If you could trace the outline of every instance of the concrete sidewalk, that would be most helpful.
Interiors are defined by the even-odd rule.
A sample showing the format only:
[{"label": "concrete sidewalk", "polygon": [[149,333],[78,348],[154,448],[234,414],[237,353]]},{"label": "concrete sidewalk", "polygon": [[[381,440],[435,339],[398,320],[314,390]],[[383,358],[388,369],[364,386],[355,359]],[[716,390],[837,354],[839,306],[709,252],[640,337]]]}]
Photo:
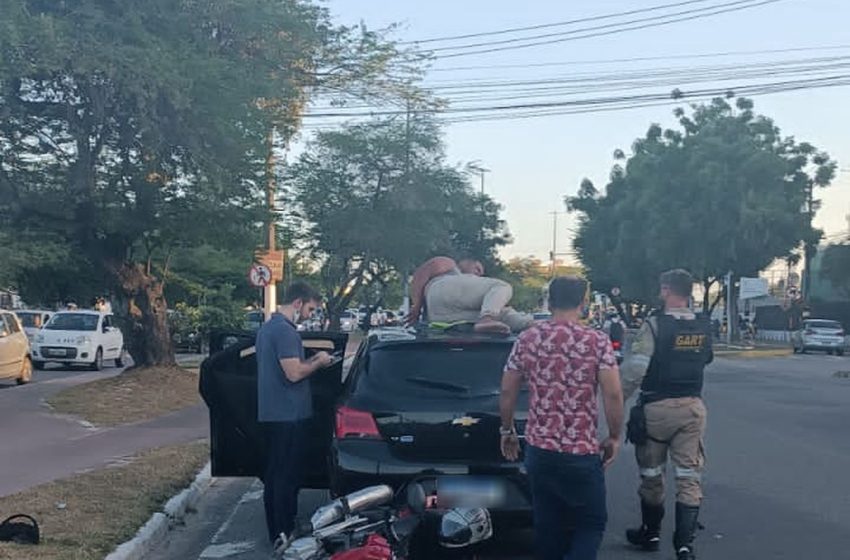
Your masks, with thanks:
[{"label": "concrete sidewalk", "polygon": [[96,428],[73,418],[53,414],[43,400],[66,387],[105,377],[100,373],[78,375],[48,380],[28,386],[17,387],[0,392],[0,424],[4,428],[0,442],[0,496],[16,493],[33,486],[118,462],[131,455],[151,448],[197,440],[208,436],[208,416],[206,407],[202,404],[148,421],[110,428]]}]

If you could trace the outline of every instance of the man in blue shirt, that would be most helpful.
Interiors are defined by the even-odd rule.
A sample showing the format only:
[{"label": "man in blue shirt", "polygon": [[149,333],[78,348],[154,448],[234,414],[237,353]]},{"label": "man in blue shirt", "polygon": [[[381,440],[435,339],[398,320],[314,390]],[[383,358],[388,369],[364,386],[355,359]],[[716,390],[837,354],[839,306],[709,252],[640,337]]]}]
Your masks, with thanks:
[{"label": "man in blue shirt", "polygon": [[298,496],[302,479],[309,433],[309,421],[312,415],[312,399],[309,376],[332,363],[335,359],[326,352],[319,352],[309,360],[304,360],[304,349],[295,323],[308,319],[320,304],[320,296],[314,289],[303,283],[294,283],[288,289],[277,312],[259,328],[256,339],[256,353],[258,368],[258,420],[263,424],[266,440],[266,461],[264,477],[264,501],[268,532],[272,543],[283,533],[289,537],[294,528]]}]

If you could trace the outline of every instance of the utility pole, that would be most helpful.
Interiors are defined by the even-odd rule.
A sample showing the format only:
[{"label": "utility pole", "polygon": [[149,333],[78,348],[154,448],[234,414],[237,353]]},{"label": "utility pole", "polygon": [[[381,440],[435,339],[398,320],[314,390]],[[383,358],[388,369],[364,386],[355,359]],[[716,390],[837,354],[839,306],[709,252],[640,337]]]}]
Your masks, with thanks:
[{"label": "utility pole", "polygon": [[727,345],[731,345],[733,325],[732,318],[732,273],[730,269],[726,276],[726,310],[727,322],[726,339]]},{"label": "utility pole", "polygon": [[[804,302],[808,302],[809,298],[811,283],[811,266],[816,250],[816,245],[812,241],[807,239],[804,243],[804,266],[802,286],[802,298]],[[807,223],[811,229],[815,213],[814,188],[814,183],[810,178],[807,183],[806,196],[806,209]]]},{"label": "utility pole", "polygon": [[[275,169],[276,159],[275,161],[274,146],[275,128],[272,126],[267,135],[268,153],[266,163],[267,185],[268,221],[267,226],[267,249],[270,253],[276,250],[276,232],[275,223],[276,219],[275,208],[275,196],[276,192]],[[272,313],[276,310],[276,279],[273,277],[271,282],[263,288],[264,304],[264,314],[267,321],[270,318]]]},{"label": "utility pole", "polygon": [[[411,118],[412,114],[410,97],[406,101],[405,141],[405,182],[406,186],[410,187],[410,170],[411,164],[410,160],[411,154]],[[406,268],[402,272],[401,279],[403,290],[403,303],[402,307],[405,314],[409,313],[411,306],[410,288],[409,277],[411,275]]]},{"label": "utility pole", "polygon": [[556,275],[556,266],[557,244],[557,218],[559,213],[556,210],[550,213],[553,217],[553,237],[552,241],[551,262],[551,276],[553,279]]}]

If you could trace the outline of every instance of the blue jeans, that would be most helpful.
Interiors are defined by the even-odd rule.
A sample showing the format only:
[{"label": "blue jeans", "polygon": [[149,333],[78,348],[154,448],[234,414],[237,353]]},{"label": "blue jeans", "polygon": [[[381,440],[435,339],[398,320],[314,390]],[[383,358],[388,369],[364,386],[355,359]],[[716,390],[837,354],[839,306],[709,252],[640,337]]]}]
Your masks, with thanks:
[{"label": "blue jeans", "polygon": [[600,457],[596,455],[574,455],[550,451],[527,445],[525,452],[525,460],[532,493],[535,540],[535,559],[540,560],[596,560],[607,521],[606,494],[604,473]]},{"label": "blue jeans", "polygon": [[272,543],[282,531],[289,537],[295,526],[299,491],[302,483],[308,434],[308,421],[294,421],[292,422],[269,422],[263,423],[266,441],[266,460],[264,476],[264,504],[269,538]]}]

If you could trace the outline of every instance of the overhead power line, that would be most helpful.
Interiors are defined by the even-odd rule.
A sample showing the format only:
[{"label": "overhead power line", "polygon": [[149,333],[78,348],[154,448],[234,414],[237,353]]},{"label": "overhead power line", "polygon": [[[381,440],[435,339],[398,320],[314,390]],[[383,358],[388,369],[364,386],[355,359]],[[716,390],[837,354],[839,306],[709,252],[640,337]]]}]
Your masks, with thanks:
[{"label": "overhead power line", "polygon": [[588,32],[621,27],[627,25],[662,20],[677,16],[696,14],[716,9],[755,3],[758,0],[732,0],[725,3],[716,3],[712,5],[652,16],[624,21],[549,33],[510,38],[506,39],[439,47],[428,49],[430,53],[437,53],[445,51],[455,51],[520,43],[531,41],[556,37],[565,37]]},{"label": "overhead power line", "polygon": [[577,19],[558,22],[497,30],[492,31],[450,36],[437,37],[403,42],[402,44],[425,44],[437,42],[446,42],[480,37],[493,36],[543,29],[547,29],[566,26],[593,21],[598,21],[664,9],[707,2],[713,0],[689,0],[674,3],[652,6],[645,8],[593,16]]},{"label": "overhead power line", "polygon": [[[739,5],[741,0],[724,5],[731,7],[661,21],[652,21],[638,25],[632,25],[604,31],[586,33],[582,35],[574,35],[541,41],[535,41],[523,44],[492,47],[483,49],[449,53],[436,56],[439,59],[445,59],[507,51],[549,45],[578,40],[612,35],[630,31],[652,28],[677,23],[701,19],[719,14],[730,13],[778,2],[783,0],[766,0],[744,5]],[[635,22],[623,22],[622,25],[628,25]]]},{"label": "overhead power line", "polygon": [[[459,108],[433,109],[423,109],[416,112],[447,114],[511,111],[515,110],[556,108],[561,107],[602,105],[619,102],[632,101],[673,100],[698,96],[709,96],[723,95],[731,90],[743,95],[781,91],[790,91],[798,89],[809,89],[839,85],[847,85],[850,81],[850,72],[826,77],[787,81],[708,88],[680,93],[675,99],[669,92],[593,98],[529,103],[505,104]],[[385,111],[308,113],[303,118],[341,117],[346,118],[402,115],[404,111],[391,110]]]},{"label": "overhead power line", "polygon": [[694,59],[739,56],[815,51],[840,50],[850,50],[850,44],[840,45],[757,50],[726,51],[710,53],[698,53],[675,55],[668,55],[606,59],[593,59],[520,64],[498,64],[459,66],[436,68],[430,68],[428,72],[452,72],[459,71],[482,70],[521,69],[567,66],[586,65],[613,64],[639,62]]}]

